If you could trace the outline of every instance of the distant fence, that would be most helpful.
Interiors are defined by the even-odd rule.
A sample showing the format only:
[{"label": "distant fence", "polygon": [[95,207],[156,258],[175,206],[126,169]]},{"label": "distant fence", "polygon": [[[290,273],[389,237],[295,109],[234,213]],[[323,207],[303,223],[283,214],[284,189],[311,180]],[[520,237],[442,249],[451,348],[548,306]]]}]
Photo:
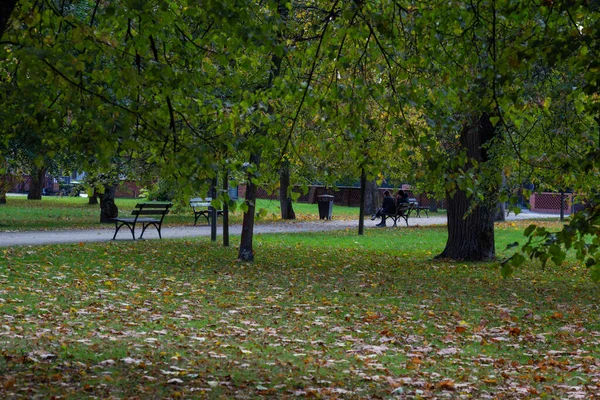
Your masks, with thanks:
[{"label": "distant fence", "polygon": [[[561,194],[553,192],[543,192],[539,193],[532,193],[529,202],[531,211],[546,213],[560,213],[561,207]],[[568,214],[579,211],[585,207],[585,204],[576,201],[576,199],[574,204],[574,193],[564,193],[564,213]]]},{"label": "distant fence", "polygon": [[[301,203],[308,203],[313,204],[317,203],[318,196],[326,194],[334,196],[334,204],[337,205],[358,207],[360,204],[360,188],[356,187],[344,187],[330,188],[323,186],[314,185],[309,187],[308,193],[300,195],[297,201]],[[420,205],[429,206],[434,201],[424,194],[415,194],[409,190],[405,190],[409,197],[416,198]],[[268,193],[264,188],[258,188],[257,193],[257,197],[263,199],[277,200],[280,197],[278,191],[274,193]],[[395,197],[395,189],[379,188],[381,196],[385,190],[390,190]],[[443,208],[445,201],[438,201],[438,208]],[[246,191],[240,186],[240,196]]]}]

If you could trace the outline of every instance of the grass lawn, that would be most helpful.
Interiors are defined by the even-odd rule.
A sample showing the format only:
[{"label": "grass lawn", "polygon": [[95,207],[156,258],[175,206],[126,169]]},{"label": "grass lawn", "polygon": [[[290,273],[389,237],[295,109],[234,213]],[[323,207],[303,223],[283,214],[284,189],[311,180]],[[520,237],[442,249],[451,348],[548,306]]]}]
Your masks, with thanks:
[{"label": "grass lawn", "polygon": [[[47,230],[56,229],[115,228],[112,224],[99,224],[100,212],[99,205],[88,205],[88,198],[72,197],[45,196],[39,201],[28,201],[24,196],[9,196],[6,205],[0,205],[0,231]],[[193,225],[193,214],[189,206],[181,204],[176,204],[172,210],[165,219],[164,226],[183,225]],[[280,215],[279,202],[275,200],[258,200],[257,204],[259,209],[265,209],[267,213],[256,222],[260,223],[277,221]],[[317,204],[294,203],[294,209],[299,220],[317,220],[319,216]],[[333,216],[337,219],[351,219],[358,220],[359,211],[358,207],[347,207],[334,205]],[[117,198],[115,202],[120,212],[120,216],[128,215],[138,202],[145,201],[138,199],[129,199]],[[243,213],[238,209],[230,214],[230,224],[237,224],[242,223]]]},{"label": "grass lawn", "polygon": [[[600,395],[600,319],[598,307],[598,285],[592,283],[585,268],[572,261],[558,268],[532,264],[503,280],[495,264],[445,263],[431,259],[445,244],[445,228],[370,229],[360,238],[354,231],[302,234],[255,235],[256,263],[235,263],[237,238],[229,249],[200,238],[186,240],[134,241],[10,248],[2,249],[0,272],[0,398],[307,398],[594,398]],[[526,223],[503,223],[497,227],[498,249],[520,238]]]}]

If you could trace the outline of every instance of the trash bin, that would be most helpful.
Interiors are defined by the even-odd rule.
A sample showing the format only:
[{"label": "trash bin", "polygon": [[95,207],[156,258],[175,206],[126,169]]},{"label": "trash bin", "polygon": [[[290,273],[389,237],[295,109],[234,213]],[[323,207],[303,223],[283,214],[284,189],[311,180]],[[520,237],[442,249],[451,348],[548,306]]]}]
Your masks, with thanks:
[{"label": "trash bin", "polygon": [[321,195],[317,197],[318,199],[318,203],[319,215],[320,219],[325,219],[332,220],[332,208],[333,204],[334,196],[330,195]]}]

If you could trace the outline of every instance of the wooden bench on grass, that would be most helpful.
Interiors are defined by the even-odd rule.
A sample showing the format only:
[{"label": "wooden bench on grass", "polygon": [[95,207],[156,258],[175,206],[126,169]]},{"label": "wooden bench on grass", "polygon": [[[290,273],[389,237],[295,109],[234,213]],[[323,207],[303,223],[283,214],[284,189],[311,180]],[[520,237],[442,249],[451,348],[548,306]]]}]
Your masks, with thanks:
[{"label": "wooden bench on grass", "polygon": [[384,213],[385,217],[393,220],[394,222],[393,226],[397,226],[397,220],[401,218],[405,220],[407,227],[408,225],[408,221],[410,214],[414,209],[414,203],[402,203],[396,207],[396,213],[393,214],[389,213]]},{"label": "wooden bench on grass", "polygon": [[[138,203],[135,207],[131,214],[135,216],[131,218],[114,218],[115,224],[115,233],[112,240],[115,240],[117,233],[123,226],[127,226],[131,232],[134,240],[135,240],[135,232],[136,224],[141,224],[142,228],[142,231],[139,239],[142,239],[144,233],[148,226],[154,226],[157,230],[160,238],[162,238],[161,233],[161,228],[164,217],[172,206],[172,203],[167,203],[150,202],[146,203]],[[152,217],[145,217],[147,216],[154,216]]]},{"label": "wooden bench on grass", "polygon": [[420,214],[423,210],[428,218],[428,215],[429,207],[419,205],[419,202],[415,199],[417,198],[409,198],[409,203],[414,204],[413,211],[415,211],[418,218],[420,218]]},{"label": "wooden bench on grass", "polygon": [[[208,225],[211,225],[212,208],[213,208],[211,204],[212,198],[208,197],[206,198],[192,198],[189,203],[192,208],[194,215],[195,222],[193,223],[195,227],[200,216],[205,217]],[[223,215],[223,210],[217,210],[217,216]]]}]

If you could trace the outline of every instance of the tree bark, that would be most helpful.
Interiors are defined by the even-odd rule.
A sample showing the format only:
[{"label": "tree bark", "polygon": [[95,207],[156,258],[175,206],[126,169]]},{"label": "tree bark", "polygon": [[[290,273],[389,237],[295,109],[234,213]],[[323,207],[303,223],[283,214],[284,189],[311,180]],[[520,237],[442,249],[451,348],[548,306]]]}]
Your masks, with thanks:
[{"label": "tree bark", "polygon": [[376,181],[366,181],[365,192],[365,202],[364,209],[365,215],[371,215],[376,213],[378,206],[379,199],[378,186]]},{"label": "tree bark", "polygon": [[17,0],[4,0],[0,2],[0,38],[2,37],[7,27],[9,19],[17,3]]},{"label": "tree bark", "polygon": [[495,222],[502,222],[506,221],[506,206],[504,202],[498,202],[496,207],[495,218],[494,217]]},{"label": "tree bark", "polygon": [[[502,222],[506,220],[506,205],[504,201],[498,201],[496,209],[495,220],[495,222]],[[506,180],[507,180],[506,176],[503,172],[502,175],[502,184],[501,189],[502,191],[506,191],[506,187],[507,185]]]},{"label": "tree bark", "polygon": [[[256,211],[256,204],[257,186],[254,180],[254,174],[250,171],[248,174],[245,201],[248,210],[244,213],[240,243],[238,254],[238,260],[243,261],[254,261],[253,242],[253,234],[254,222]],[[250,164],[258,169],[260,162],[260,154],[256,153],[250,156]]]},{"label": "tree bark", "polygon": [[[495,258],[494,219],[496,210],[497,188],[491,187],[486,187],[483,192],[484,202],[477,202],[462,189],[458,189],[453,195],[447,192],[448,232],[448,237],[445,250],[435,258],[448,258],[457,260],[476,261],[489,260]],[[488,161],[488,157],[485,145],[493,138],[495,131],[488,114],[483,114],[479,119],[465,125],[461,133],[461,147],[465,149],[470,160],[474,160],[480,163]],[[472,168],[471,164],[467,165],[467,169]]]},{"label": "tree bark", "polygon": [[438,212],[438,200],[434,198],[429,198],[429,211],[432,212]]},{"label": "tree bark", "polygon": [[48,169],[44,167],[38,169],[31,175],[29,189],[27,199],[30,200],[41,200],[42,196],[42,192],[44,180],[47,170]]},{"label": "tree bark", "polygon": [[88,204],[91,205],[97,205],[98,203],[98,196],[99,196],[97,191],[96,188],[94,188],[91,196],[89,196],[88,200]]},{"label": "tree bark", "polygon": [[100,194],[100,223],[113,223],[112,218],[117,218],[118,214],[118,208],[115,203],[115,199],[116,185],[107,185],[104,189],[104,193]]},{"label": "tree bark", "polygon": [[0,204],[6,204],[7,202],[6,195],[12,186],[12,178],[11,174],[7,173],[3,174],[0,174]]},{"label": "tree bark", "polygon": [[284,220],[292,220],[297,219],[293,208],[293,204],[292,199],[289,195],[290,185],[290,167],[288,159],[284,160],[280,170],[280,183],[279,194],[281,214],[281,218]]},{"label": "tree bark", "polygon": [[[253,242],[253,234],[254,222],[256,211],[256,202],[257,188],[253,171],[249,171],[248,174],[246,196],[245,201],[248,208],[244,215],[238,255],[238,260],[245,261],[254,261]],[[274,79],[281,74],[282,57],[274,53],[271,59],[272,65],[266,85],[266,88],[272,88]],[[250,164],[258,172],[261,160],[261,146],[251,151],[250,160]],[[287,20],[289,12],[284,1],[278,1],[278,13],[283,20]],[[263,137],[266,133],[264,128],[259,128],[257,135]],[[274,111],[270,105],[267,112],[274,115]],[[281,32],[279,38],[280,42],[285,41]]]},{"label": "tree bark", "polygon": [[359,219],[359,225],[358,234],[363,236],[364,232],[364,224],[365,208],[366,188],[367,184],[366,173],[364,167],[361,169],[360,190],[360,196]]},{"label": "tree bark", "polygon": [[[222,227],[223,235],[223,247],[229,247],[230,240],[229,233],[229,197],[225,195],[226,199],[223,203],[222,209],[223,211],[223,229]],[[223,181],[223,193],[228,195],[229,183],[229,172],[226,170],[224,174]]]}]

